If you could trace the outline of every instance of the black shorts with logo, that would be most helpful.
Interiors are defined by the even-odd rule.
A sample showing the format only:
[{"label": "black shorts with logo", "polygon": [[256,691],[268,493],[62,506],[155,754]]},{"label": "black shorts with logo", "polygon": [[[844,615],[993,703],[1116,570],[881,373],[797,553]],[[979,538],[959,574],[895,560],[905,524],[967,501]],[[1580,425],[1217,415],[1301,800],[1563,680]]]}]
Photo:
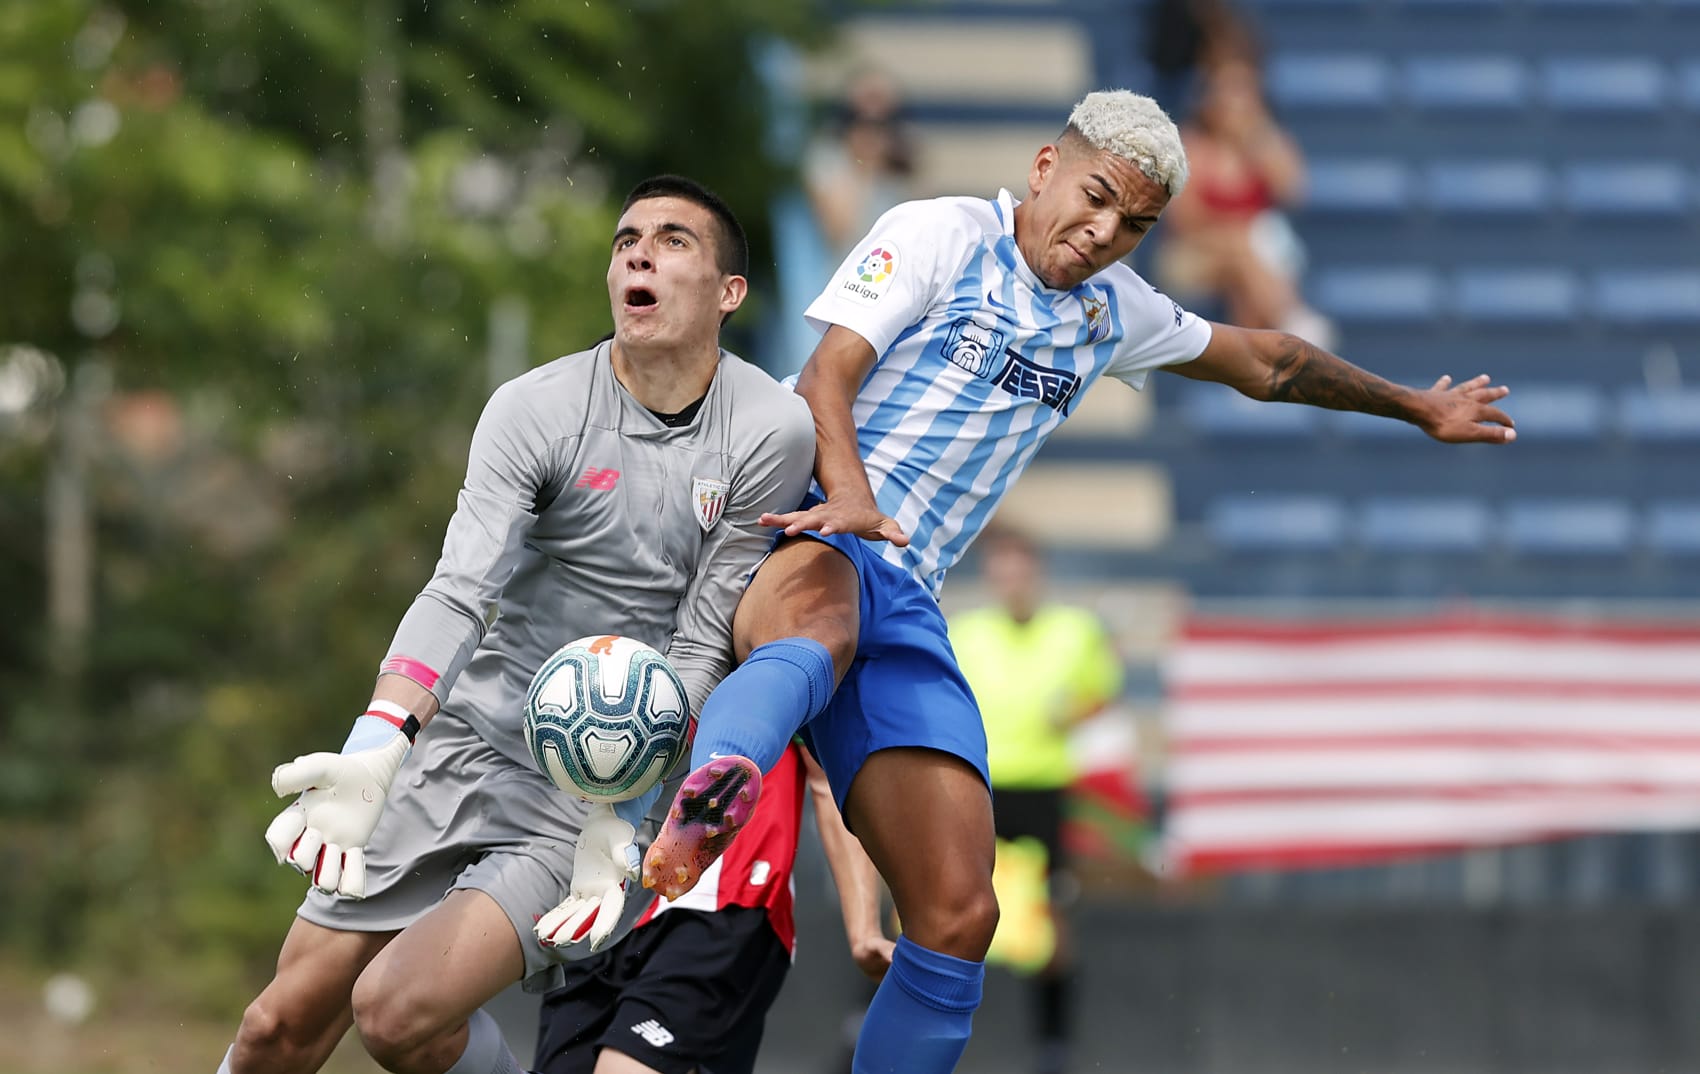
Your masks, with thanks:
[{"label": "black shorts with logo", "polygon": [[773,931],[764,909],[732,906],[715,912],[671,908],[597,957],[567,965],[567,985],[544,996],[535,1064],[537,1074],[591,1074],[600,1048],[611,1047],[665,1074],[752,1074],[765,1020],[789,969],[791,958]]}]

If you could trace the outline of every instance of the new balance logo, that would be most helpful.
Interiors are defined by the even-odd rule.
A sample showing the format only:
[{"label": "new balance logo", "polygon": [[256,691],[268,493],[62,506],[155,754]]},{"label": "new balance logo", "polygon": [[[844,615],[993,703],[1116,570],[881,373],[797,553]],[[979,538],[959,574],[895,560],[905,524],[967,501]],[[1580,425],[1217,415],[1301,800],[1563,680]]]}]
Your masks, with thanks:
[{"label": "new balance logo", "polygon": [[620,474],[619,470],[591,467],[586,469],[581,477],[576,483],[576,487],[597,491],[609,491],[616,487]]},{"label": "new balance logo", "polygon": [[673,1042],[675,1038],[673,1034],[654,1019],[650,1019],[632,1026],[632,1032],[640,1036],[651,1046],[657,1048],[662,1048]]}]

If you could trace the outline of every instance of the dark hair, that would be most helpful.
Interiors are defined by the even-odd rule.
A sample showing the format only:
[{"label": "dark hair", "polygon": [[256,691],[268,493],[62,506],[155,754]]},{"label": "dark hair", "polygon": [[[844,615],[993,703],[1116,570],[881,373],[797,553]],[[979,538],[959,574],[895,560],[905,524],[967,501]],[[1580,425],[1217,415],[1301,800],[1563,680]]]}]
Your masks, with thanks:
[{"label": "dark hair", "polygon": [[729,206],[716,194],[693,180],[678,175],[659,175],[644,180],[636,185],[627,196],[621,208],[622,214],[636,203],[645,200],[670,197],[688,201],[707,210],[716,223],[713,239],[717,265],[724,274],[748,277],[749,249],[744,230]]}]

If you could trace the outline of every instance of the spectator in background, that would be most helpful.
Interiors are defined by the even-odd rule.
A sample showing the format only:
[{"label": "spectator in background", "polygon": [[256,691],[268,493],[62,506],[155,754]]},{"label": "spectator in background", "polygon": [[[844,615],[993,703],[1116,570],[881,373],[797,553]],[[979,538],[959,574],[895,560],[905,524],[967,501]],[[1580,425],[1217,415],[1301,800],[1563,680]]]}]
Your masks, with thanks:
[{"label": "spectator in background", "polygon": [[1194,80],[1198,72],[1232,60],[1258,65],[1261,51],[1253,28],[1229,0],[1155,0],[1148,6],[1144,40],[1146,59],[1155,78],[1154,95],[1171,114],[1186,114],[1193,103]]},{"label": "spectator in background", "polygon": [[1306,175],[1303,154],[1292,137],[1277,124],[1264,101],[1258,69],[1240,59],[1226,59],[1203,72],[1197,106],[1181,131],[1192,176],[1185,190],[1173,199],[1166,215],[1167,232],[1156,260],[1156,271],[1164,289],[1197,303],[1201,297],[1220,300],[1225,318],[1243,327],[1285,330],[1331,350],[1336,344],[1334,325],[1304,303],[1296,287],[1304,264],[1303,248],[1283,211],[1302,199]]},{"label": "spectator in background", "polygon": [[775,254],[779,269],[775,299],[776,307],[763,360],[764,367],[778,379],[797,373],[819,338],[806,321],[803,313],[819,292],[820,281],[834,274],[854,241],[868,231],[886,210],[914,196],[909,187],[914,158],[911,138],[903,124],[900,94],[891,77],[869,68],[855,75],[802,155],[800,189],[777,197],[774,207]]},{"label": "spectator in background", "polygon": [[1070,1020],[1073,955],[1064,913],[1078,887],[1065,866],[1062,832],[1067,791],[1077,774],[1070,752],[1070,729],[1118,697],[1122,684],[1122,663],[1099,619],[1089,610],[1044,601],[1045,578],[1039,549],[1025,534],[994,528],[977,542],[983,577],[997,603],[950,618],[950,643],[978,702],[986,731],[998,854],[999,904],[1003,911],[988,961],[1002,959],[1018,972],[1030,973],[1039,1043],[1038,1074],[1059,1074],[1066,1069],[1072,1036]]},{"label": "spectator in background", "polygon": [[911,140],[902,123],[900,92],[890,76],[871,68],[857,74],[850,80],[832,135],[811,144],[803,162],[803,176],[809,202],[832,263],[823,267],[820,276],[829,275],[854,241],[866,233],[886,210],[912,197],[909,181],[914,166]]}]

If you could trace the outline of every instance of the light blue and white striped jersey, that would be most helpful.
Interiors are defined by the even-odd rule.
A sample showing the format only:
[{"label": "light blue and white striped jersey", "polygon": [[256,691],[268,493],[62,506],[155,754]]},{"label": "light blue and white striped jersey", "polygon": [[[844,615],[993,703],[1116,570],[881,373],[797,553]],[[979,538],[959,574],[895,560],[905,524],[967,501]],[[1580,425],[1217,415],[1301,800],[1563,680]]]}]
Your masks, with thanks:
[{"label": "light blue and white striped jersey", "polygon": [[1014,200],[1006,189],[994,200],[952,197],[904,203],[887,212],[845,261],[805,315],[818,332],[839,324],[865,338],[879,356],[852,406],[861,455],[878,504],[912,539],[908,548],[881,545],[883,558],[904,568],[936,596],[946,573],[978,535],[1004,495],[1088,386],[1103,374],[1142,388],[1149,369],[1196,359],[1211,339],[1209,325],[1148,285],[1129,266],[1117,263],[1069,291],[1048,288],[1025,263],[1014,240]]}]

